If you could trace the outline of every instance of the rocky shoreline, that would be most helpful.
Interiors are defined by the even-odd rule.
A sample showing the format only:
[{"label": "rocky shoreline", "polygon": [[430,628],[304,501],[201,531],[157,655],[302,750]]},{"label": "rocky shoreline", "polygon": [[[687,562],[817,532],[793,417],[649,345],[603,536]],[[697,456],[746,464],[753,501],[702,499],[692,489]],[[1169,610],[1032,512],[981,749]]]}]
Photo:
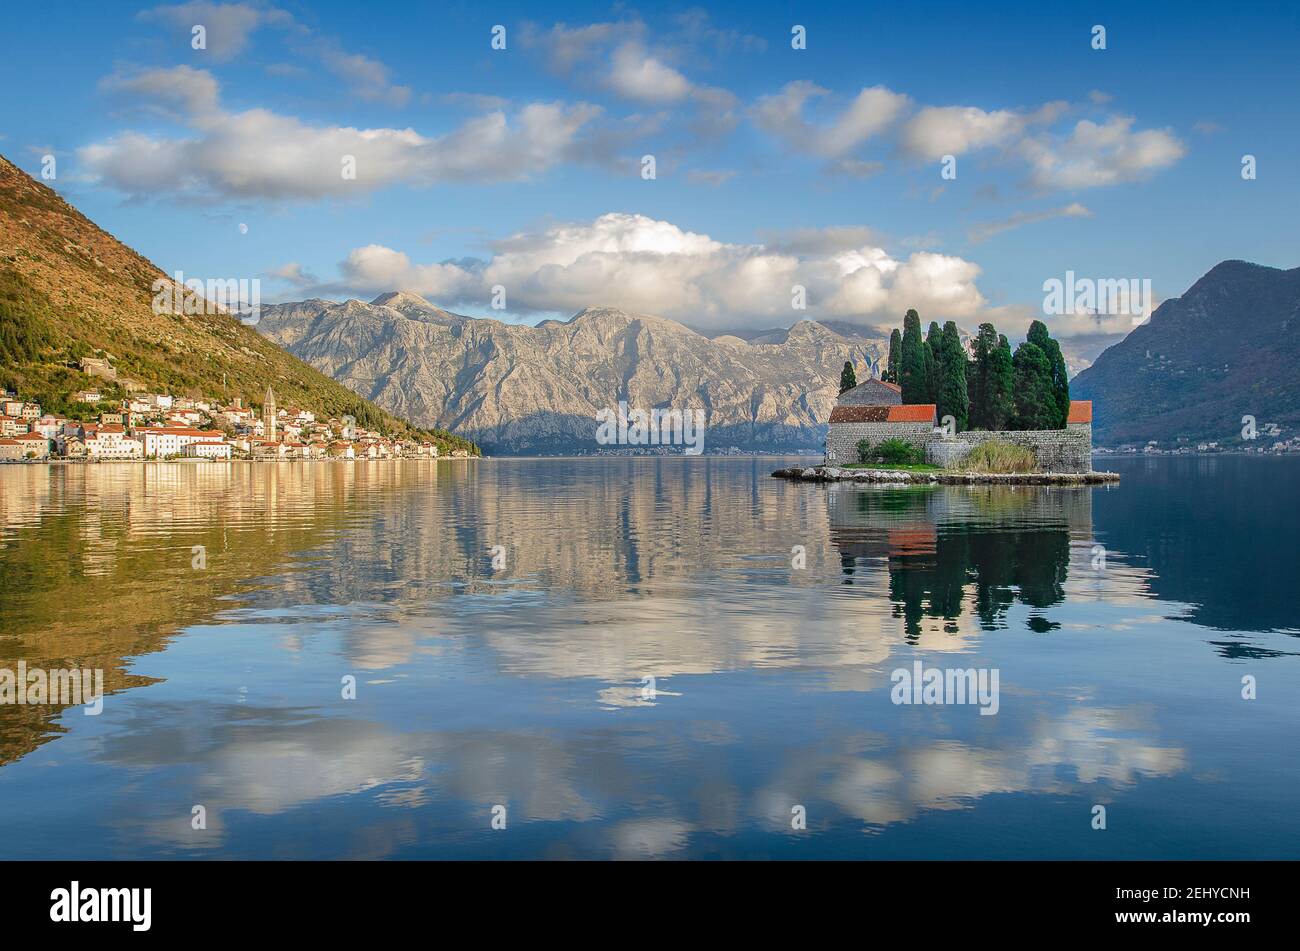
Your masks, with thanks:
[{"label": "rocky shoreline", "polygon": [[1118,482],[1121,478],[1117,473],[1105,472],[1065,473],[1031,473],[1001,474],[966,472],[919,472],[883,469],[848,469],[834,466],[816,465],[808,467],[797,466],[773,471],[772,477],[817,482],[847,481],[873,484],[1018,485],[1092,485]]}]

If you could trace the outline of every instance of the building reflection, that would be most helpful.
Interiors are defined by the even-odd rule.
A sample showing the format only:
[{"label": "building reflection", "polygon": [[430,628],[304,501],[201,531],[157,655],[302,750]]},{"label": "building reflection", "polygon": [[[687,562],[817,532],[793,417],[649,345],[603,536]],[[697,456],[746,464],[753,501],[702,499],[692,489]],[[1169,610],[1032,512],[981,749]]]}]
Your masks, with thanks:
[{"label": "building reflection", "polygon": [[923,618],[942,620],[944,630],[956,634],[962,614],[971,613],[984,631],[1006,627],[1008,609],[1017,602],[1035,609],[1027,620],[1031,629],[1043,633],[1057,627],[1044,611],[1063,602],[1073,542],[1091,539],[1091,490],[989,486],[954,491],[927,487],[841,486],[831,494],[828,509],[831,537],[839,553],[843,586],[854,586],[864,573],[874,576],[883,561],[889,573],[888,590],[895,617],[904,618],[906,639],[913,644],[921,637]]}]

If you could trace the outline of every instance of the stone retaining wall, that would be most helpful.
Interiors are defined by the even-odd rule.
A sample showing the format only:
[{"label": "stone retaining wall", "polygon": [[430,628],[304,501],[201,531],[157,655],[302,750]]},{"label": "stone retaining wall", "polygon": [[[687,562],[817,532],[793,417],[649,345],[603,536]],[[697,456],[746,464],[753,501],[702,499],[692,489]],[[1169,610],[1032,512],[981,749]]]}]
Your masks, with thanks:
[{"label": "stone retaining wall", "polygon": [[873,445],[890,438],[897,438],[923,449],[935,437],[932,424],[927,422],[906,423],[894,422],[853,422],[830,424],[827,439],[827,459],[841,464],[858,462],[857,443],[865,437]]},{"label": "stone retaining wall", "polygon": [[1092,471],[1091,456],[1091,426],[1087,424],[1071,424],[1064,430],[968,432],[961,432],[950,438],[934,435],[926,446],[927,460],[937,465],[948,467],[958,463],[981,443],[997,440],[1025,447],[1034,453],[1039,470],[1044,472],[1083,473]]},{"label": "stone retaining wall", "polygon": [[966,431],[947,438],[938,433],[927,423],[862,422],[831,424],[827,437],[827,461],[844,465],[858,461],[857,442],[865,437],[874,445],[888,438],[901,439],[925,450],[927,461],[946,468],[959,462],[981,443],[997,440],[1023,446],[1034,452],[1040,472],[1083,473],[1091,472],[1091,424],[1070,424],[1063,430],[1017,431]]}]

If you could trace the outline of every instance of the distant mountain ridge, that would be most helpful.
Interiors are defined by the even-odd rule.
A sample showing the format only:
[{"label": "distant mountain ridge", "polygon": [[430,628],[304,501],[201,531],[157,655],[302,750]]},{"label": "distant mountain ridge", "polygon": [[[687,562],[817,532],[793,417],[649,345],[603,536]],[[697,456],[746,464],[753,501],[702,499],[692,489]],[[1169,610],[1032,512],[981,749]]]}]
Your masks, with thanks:
[{"label": "distant mountain ridge", "polygon": [[1222,445],[1241,445],[1242,417],[1253,416],[1261,429],[1268,423],[1278,423],[1284,437],[1294,436],[1300,425],[1300,267],[1286,270],[1235,260],[1218,263],[1180,297],[1163,301],[1146,324],[1136,327],[1123,341],[1110,347],[1071,382],[1072,397],[1094,401],[1094,441],[1101,446],[1142,445],[1155,439],[1163,448],[1216,440]]},{"label": "distant mountain ridge", "polygon": [[312,300],[264,307],[257,329],[304,360],[394,413],[464,434],[492,452],[525,454],[595,451],[596,414],[625,400],[631,408],[703,409],[708,418],[705,452],[732,447],[754,451],[820,450],[844,360],[852,360],[862,376],[883,362],[888,342],[846,337],[814,321],[800,321],[790,328],[745,341],[730,333],[709,338],[674,320],[603,307],[587,308],[566,321],[546,320],[535,327],[452,314],[408,292],[393,291],[366,302]]}]

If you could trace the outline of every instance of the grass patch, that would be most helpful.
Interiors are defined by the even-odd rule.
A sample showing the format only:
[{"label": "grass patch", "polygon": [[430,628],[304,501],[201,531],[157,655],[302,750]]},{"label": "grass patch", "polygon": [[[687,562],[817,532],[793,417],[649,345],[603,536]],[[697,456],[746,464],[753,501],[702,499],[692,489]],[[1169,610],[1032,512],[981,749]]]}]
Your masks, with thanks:
[{"label": "grass patch", "polygon": [[1036,457],[1030,449],[1000,440],[994,440],[977,445],[957,466],[961,471],[995,474],[1007,474],[1030,473],[1038,471]]}]

